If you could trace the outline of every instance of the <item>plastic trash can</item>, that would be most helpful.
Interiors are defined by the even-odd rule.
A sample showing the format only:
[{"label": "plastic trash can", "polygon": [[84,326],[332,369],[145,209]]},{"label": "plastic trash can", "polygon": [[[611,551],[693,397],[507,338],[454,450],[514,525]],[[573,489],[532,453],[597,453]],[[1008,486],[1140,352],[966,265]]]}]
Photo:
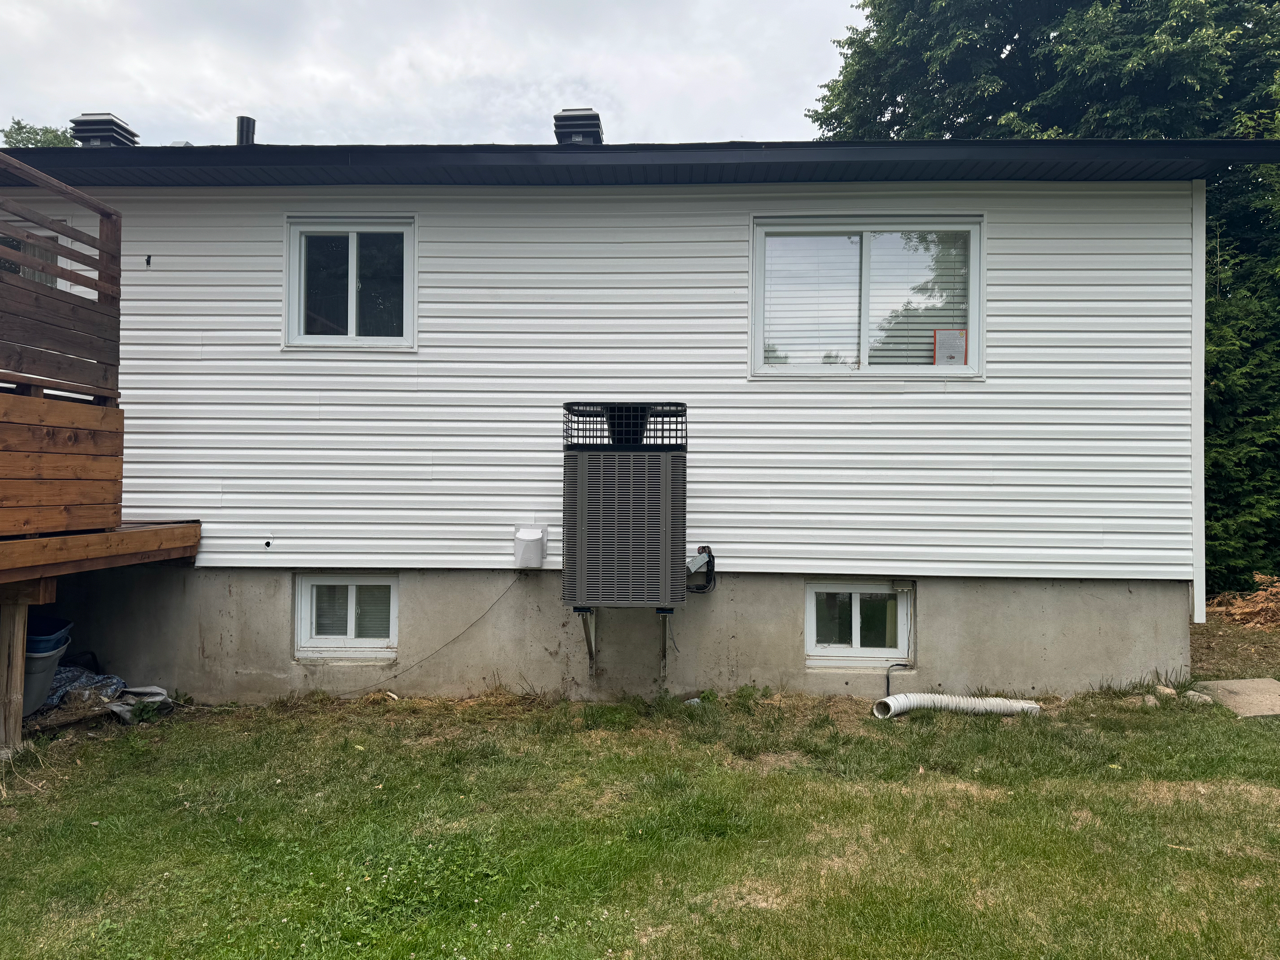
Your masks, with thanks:
[{"label": "plastic trash can", "polygon": [[35,653],[28,650],[25,659],[23,698],[23,717],[29,716],[42,706],[48,697],[58,664],[62,656],[70,645],[70,641],[65,639],[61,646],[49,652]]},{"label": "plastic trash can", "polygon": [[26,634],[26,652],[38,654],[48,653],[64,645],[74,622],[60,618],[40,615],[29,615]]}]

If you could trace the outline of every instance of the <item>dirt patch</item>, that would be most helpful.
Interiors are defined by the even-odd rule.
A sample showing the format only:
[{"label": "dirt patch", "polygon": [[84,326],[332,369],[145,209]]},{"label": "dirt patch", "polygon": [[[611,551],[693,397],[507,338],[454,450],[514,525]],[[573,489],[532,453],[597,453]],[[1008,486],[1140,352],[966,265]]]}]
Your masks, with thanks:
[{"label": "dirt patch", "polygon": [[601,811],[610,809],[625,801],[626,797],[625,793],[618,789],[608,788],[602,793],[591,803],[594,810]]},{"label": "dirt patch", "polygon": [[1225,802],[1240,801],[1252,805],[1280,809],[1280,789],[1272,787],[1240,782],[1186,782],[1144,781],[1133,786],[1129,794],[1136,803],[1157,806],[1166,806],[1178,803],[1193,803],[1199,805],[1217,805]]},{"label": "dirt patch", "polygon": [[803,757],[800,753],[793,751],[786,752],[764,753],[753,759],[749,760],[738,757],[733,757],[727,760],[726,764],[733,769],[754,770],[764,777],[778,770],[790,769],[803,762]]},{"label": "dirt patch", "polygon": [[1093,826],[1100,822],[1099,818],[1094,815],[1090,810],[1084,809],[1071,811],[1071,823],[1070,828],[1074,831],[1078,831],[1086,827]]},{"label": "dirt patch", "polygon": [[785,908],[791,901],[791,896],[781,886],[752,878],[693,899],[695,903],[707,904],[711,910],[736,909],[752,909],[771,910]]},{"label": "dirt patch", "polygon": [[870,861],[871,854],[861,846],[854,844],[850,844],[840,853],[822,860],[818,865],[819,880],[820,884],[825,884],[829,875],[838,875],[842,883],[849,879],[856,878]]},{"label": "dirt patch", "polygon": [[950,800],[949,806],[955,806],[966,798],[988,802],[1003,801],[1008,800],[1008,790],[988,787],[970,781],[958,780],[931,780],[918,784],[905,784],[898,788],[902,794],[917,797],[944,798],[944,802]]},{"label": "dirt patch", "polygon": [[1218,613],[1211,612],[1206,624],[1193,624],[1191,628],[1191,650],[1193,675],[1205,679],[1232,679],[1254,677],[1272,677],[1280,679],[1280,628],[1248,626],[1237,623]]},{"label": "dirt patch", "polygon": [[637,933],[636,938],[640,945],[646,945],[654,940],[666,935],[671,931],[672,927],[669,923],[656,927],[649,927],[644,930]]}]

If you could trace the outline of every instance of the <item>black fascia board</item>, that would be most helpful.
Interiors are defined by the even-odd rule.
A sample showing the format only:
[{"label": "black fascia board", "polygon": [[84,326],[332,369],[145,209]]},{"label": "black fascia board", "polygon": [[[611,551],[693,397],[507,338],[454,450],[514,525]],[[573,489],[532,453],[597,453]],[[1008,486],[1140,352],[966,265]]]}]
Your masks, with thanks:
[{"label": "black fascia board", "polygon": [[[519,145],[385,145],[317,146],[273,145],[182,147],[16,148],[4,152],[76,187],[127,186],[478,185],[542,186],[881,182],[892,181],[1182,181],[1202,178],[1233,164],[1280,163],[1280,140],[980,140],[741,142],[690,144]],[[0,183],[19,186],[17,178],[3,176]]]}]

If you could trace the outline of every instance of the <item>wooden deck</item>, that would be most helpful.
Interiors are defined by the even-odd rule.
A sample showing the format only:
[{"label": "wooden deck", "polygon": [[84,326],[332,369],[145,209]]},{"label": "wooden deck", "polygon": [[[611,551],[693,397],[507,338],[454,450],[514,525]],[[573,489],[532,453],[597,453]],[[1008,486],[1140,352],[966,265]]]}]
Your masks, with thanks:
[{"label": "wooden deck", "polygon": [[106,530],[0,541],[0,584],[45,578],[110,567],[194,557],[198,548],[201,528],[199,521],[175,521],[160,523],[125,523],[115,528]]},{"label": "wooden deck", "polygon": [[93,213],[98,219],[96,234],[84,231],[8,198],[0,197],[0,753],[19,747],[27,605],[53,601],[59,575],[109,567],[195,557],[200,537],[200,522],[121,523],[125,415],[118,405],[122,215],[113,208],[0,152],[0,169]]}]

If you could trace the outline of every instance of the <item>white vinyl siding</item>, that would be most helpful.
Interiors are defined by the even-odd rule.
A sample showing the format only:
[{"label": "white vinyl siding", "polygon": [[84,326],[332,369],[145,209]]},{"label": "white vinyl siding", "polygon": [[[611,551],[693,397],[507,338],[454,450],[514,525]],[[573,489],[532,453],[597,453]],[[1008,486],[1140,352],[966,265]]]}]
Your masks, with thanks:
[{"label": "white vinyl siding", "polygon": [[[122,402],[127,414],[125,512],[127,519],[199,517],[204,523],[199,565],[323,568],[510,568],[512,524],[549,524],[547,568],[560,565],[560,404],[569,400],[674,400],[690,404],[688,543],[713,545],[720,570],[882,578],[938,575],[1192,579],[1192,196],[1190,184],[875,184],[856,186],[656,187],[627,189],[408,188],[100,190],[125,215]],[[972,286],[984,304],[985,366],[982,379],[763,380],[749,378],[751,230],[755,218],[822,215],[981,217],[984,267]],[[281,351],[286,215],[373,217],[407,212],[417,215],[417,352]]]}]

